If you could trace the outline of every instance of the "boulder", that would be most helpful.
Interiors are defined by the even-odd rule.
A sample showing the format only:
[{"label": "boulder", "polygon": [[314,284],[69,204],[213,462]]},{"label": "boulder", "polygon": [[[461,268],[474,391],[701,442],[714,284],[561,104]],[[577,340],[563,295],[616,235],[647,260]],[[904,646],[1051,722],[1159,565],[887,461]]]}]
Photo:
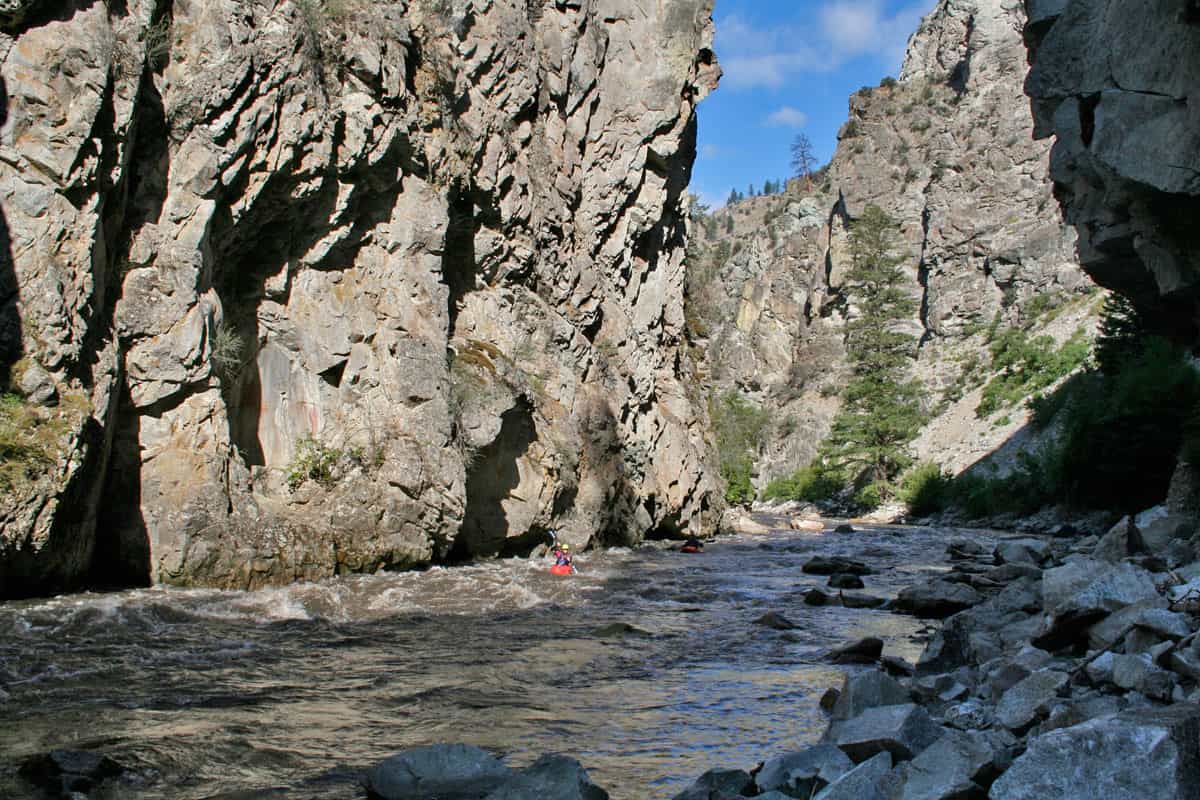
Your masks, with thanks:
[{"label": "boulder", "polygon": [[832,710],[832,720],[845,720],[856,716],[869,709],[883,706],[908,704],[913,700],[907,689],[883,671],[875,669],[845,676],[838,699]]},{"label": "boulder", "polygon": [[1046,713],[1058,694],[1069,683],[1069,674],[1056,670],[1046,669],[1032,673],[1009,689],[1002,695],[995,712],[997,721],[1005,727],[1014,730],[1020,730],[1033,723],[1039,715]]},{"label": "boulder", "polygon": [[916,757],[909,766],[898,800],[957,800],[961,798],[984,797],[986,787],[1012,761],[1009,748],[999,741],[997,735],[974,732],[949,731]]},{"label": "boulder", "polygon": [[1140,527],[1141,535],[1147,551],[1152,554],[1164,554],[1173,542],[1183,541],[1192,537],[1196,531],[1196,524],[1194,519],[1189,515],[1168,512],[1149,519],[1146,524]]},{"label": "boulder", "polygon": [[608,793],[591,782],[586,771],[577,760],[561,755],[542,755],[530,766],[523,769],[486,796],[486,800],[608,800]]},{"label": "boulder", "polygon": [[44,754],[35,755],[24,760],[19,767],[19,773],[22,778],[55,797],[75,797],[89,793],[98,788],[102,782],[118,777],[125,771],[124,767],[106,755],[89,751],[57,749]]},{"label": "boulder", "polygon": [[856,609],[872,609],[879,608],[885,605],[888,601],[884,598],[861,594],[849,594],[839,591],[838,598],[841,604],[847,608]]},{"label": "boulder", "polygon": [[[1106,617],[1090,626],[1087,631],[1089,649],[1102,649],[1112,645],[1138,623],[1146,613],[1159,609],[1166,610],[1167,601],[1159,596],[1149,600],[1129,606]],[[1159,624],[1166,624],[1161,619]],[[1155,617],[1146,617],[1147,620]]]},{"label": "boulder", "polygon": [[1045,540],[1030,538],[1004,540],[997,544],[993,554],[995,561],[998,565],[1011,564],[1028,564],[1037,565],[1043,562],[1050,554],[1050,546]]},{"label": "boulder", "polygon": [[1147,800],[1195,800],[1200,782],[1200,706],[1188,703],[1162,708],[1138,709],[1045,733],[1031,740],[1025,753],[994,783],[988,796],[992,800]]},{"label": "boulder", "polygon": [[515,774],[498,759],[480,748],[464,744],[436,744],[408,749],[386,759],[367,773],[366,782],[369,793],[374,797],[384,800],[420,800],[434,796],[451,799],[483,797]]},{"label": "boulder", "polygon": [[819,532],[824,529],[824,525],[820,520],[810,519],[792,518],[789,522],[789,527],[793,530],[797,530],[815,532]]},{"label": "boulder", "polygon": [[855,767],[853,763],[838,747],[827,744],[819,744],[801,751],[784,754],[770,758],[762,766],[755,777],[755,782],[760,792],[779,790],[792,797],[810,798],[817,791],[831,783]]},{"label": "boulder", "polygon": [[964,584],[936,580],[912,585],[900,591],[895,602],[897,610],[925,618],[944,618],[983,602],[983,598],[977,591]]},{"label": "boulder", "polygon": [[876,663],[882,654],[883,641],[876,637],[867,637],[850,644],[834,650],[829,654],[829,658],[833,663],[852,664],[867,664]]},{"label": "boulder", "polygon": [[769,627],[778,630],[788,630],[796,628],[795,624],[776,612],[771,611],[754,620],[753,624]]},{"label": "boulder", "polygon": [[1032,578],[1040,581],[1042,570],[1033,564],[1025,563],[1007,563],[989,570],[980,576],[997,583],[1008,584],[1020,578]]},{"label": "boulder", "polygon": [[806,591],[803,596],[803,600],[806,605],[813,606],[824,606],[829,604],[835,599],[820,589],[813,588]]},{"label": "boulder", "polygon": [[860,577],[853,574],[839,573],[831,576],[827,582],[828,587],[840,589],[859,589],[864,588],[864,583]]},{"label": "boulder", "polygon": [[39,405],[50,407],[56,406],[59,400],[58,389],[51,375],[35,362],[30,362],[28,367],[21,374],[17,387],[22,395],[30,401]]},{"label": "boulder", "polygon": [[887,800],[884,782],[892,768],[892,758],[889,752],[880,752],[846,773],[816,795],[816,800]]},{"label": "boulder", "polygon": [[862,562],[838,556],[816,556],[803,565],[802,571],[807,574],[823,575],[846,574],[851,574],[860,576],[874,574],[873,570]]},{"label": "boulder", "polygon": [[880,658],[880,664],[887,674],[893,677],[910,677],[914,675],[915,671],[915,666],[903,659],[897,656],[885,655]]},{"label": "boulder", "polygon": [[740,509],[727,509],[720,521],[720,529],[723,533],[749,535],[764,535],[770,533],[770,528],[755,520],[747,513]]},{"label": "boulder", "polygon": [[952,705],[947,708],[943,716],[943,723],[953,728],[966,731],[973,730],[980,730],[990,727],[994,724],[994,716],[990,707],[978,700],[971,699]]},{"label": "boulder", "polygon": [[1146,546],[1136,525],[1131,517],[1126,516],[1113,526],[1099,541],[1093,551],[1093,557],[1112,563],[1118,563],[1130,556],[1146,552]]},{"label": "boulder", "polygon": [[832,722],[823,740],[835,744],[858,764],[881,752],[889,752],[896,760],[909,760],[939,738],[942,730],[921,706],[909,703],[871,708],[850,719]]},{"label": "boulder", "polygon": [[947,556],[954,560],[972,560],[985,558],[988,554],[988,549],[981,543],[973,540],[965,539],[957,539],[951,541],[948,545],[946,550]]},{"label": "boulder", "polygon": [[1155,601],[1159,596],[1152,576],[1146,570],[1126,562],[1115,565],[1093,559],[1078,559],[1043,573],[1043,603],[1048,616],[1034,643],[1043,649],[1056,650],[1082,640],[1091,624],[1114,612],[1135,604]]},{"label": "boulder", "polygon": [[754,790],[754,780],[747,772],[740,770],[721,770],[715,769],[704,773],[690,786],[682,792],[675,795],[671,800],[724,800],[742,795]]},{"label": "boulder", "polygon": [[1136,691],[1150,698],[1165,701],[1170,699],[1175,685],[1175,678],[1173,674],[1156,666],[1150,657],[1141,655],[1115,654],[1112,661],[1112,674],[1111,681],[1114,685],[1127,690]]},{"label": "boulder", "polygon": [[835,533],[844,534],[855,533],[856,529],[851,525],[846,523],[839,524],[833,529]]}]

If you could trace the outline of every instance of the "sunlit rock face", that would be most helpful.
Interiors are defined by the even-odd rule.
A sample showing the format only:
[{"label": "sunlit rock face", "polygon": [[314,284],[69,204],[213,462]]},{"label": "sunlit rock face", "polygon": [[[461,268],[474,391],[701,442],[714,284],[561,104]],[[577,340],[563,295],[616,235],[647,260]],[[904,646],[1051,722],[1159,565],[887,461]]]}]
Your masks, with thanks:
[{"label": "sunlit rock face", "polygon": [[[1034,140],[1028,100],[1023,93],[1027,59],[1021,35],[1026,13],[1018,0],[940,0],[910,38],[900,75],[852,95],[835,154],[826,172],[810,183],[793,181],[786,195],[752,198],[731,208],[731,231],[726,231],[725,212],[718,213],[710,248],[728,247],[708,300],[715,309],[703,344],[709,358],[704,365],[719,388],[737,388],[770,410],[774,421],[759,462],[759,484],[807,464],[829,429],[847,373],[843,342],[845,323],[859,314],[845,283],[850,263],[848,227],[869,203],[879,205],[900,224],[909,290],[918,311],[902,327],[916,338],[912,375],[923,383],[926,408],[934,419],[915,443],[916,455],[961,470],[993,452],[1024,420],[1024,409],[1013,410],[1011,424],[995,425],[973,414],[989,365],[987,331],[1021,327],[1062,340],[1095,323],[1085,295],[1092,284],[1076,263],[1074,230],[1064,225],[1048,179],[1049,143]],[[1052,326],[1048,309],[1061,314]]]},{"label": "sunlit rock face", "polygon": [[1195,221],[1200,213],[1200,46],[1200,9],[1194,1],[1133,3],[1110,0],[1026,0],[1029,18],[1024,32],[1033,64],[1026,84],[1040,137],[1054,137],[1051,176],[1068,222],[1077,228],[1082,265],[1098,282],[1133,297],[1156,325],[1192,343],[1197,335],[1197,299],[1200,295],[1200,238]]},{"label": "sunlit rock face", "polygon": [[75,403],[48,465],[0,504],[0,595],[28,594],[72,586],[84,580],[249,586],[477,556],[530,552],[554,528],[566,541],[622,543],[710,528],[719,514],[703,404],[685,378],[692,371],[681,337],[686,188],[695,149],[695,104],[716,85],[710,0],[633,4],[611,0],[414,0],[275,3],[243,0],[95,3],[70,1],[1,19],[7,113],[0,134],[0,191],[6,250],[0,266],[0,380],[36,365]]}]

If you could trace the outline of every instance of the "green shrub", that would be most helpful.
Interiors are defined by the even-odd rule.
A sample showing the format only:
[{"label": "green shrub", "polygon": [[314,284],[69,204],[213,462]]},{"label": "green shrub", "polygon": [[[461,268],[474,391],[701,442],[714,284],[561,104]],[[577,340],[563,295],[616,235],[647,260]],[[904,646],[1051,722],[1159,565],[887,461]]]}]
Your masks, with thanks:
[{"label": "green shrub", "polygon": [[893,88],[897,85],[897,81],[894,77],[890,76],[885,76],[880,82],[879,86],[885,88]]},{"label": "green shrub", "polygon": [[763,492],[763,498],[770,500],[795,500],[807,502],[823,502],[833,499],[842,491],[845,485],[844,479],[840,474],[817,465],[808,465],[789,476],[776,478],[769,482]]},{"label": "green shrub", "polygon": [[221,324],[214,333],[211,344],[211,358],[219,374],[227,379],[235,377],[243,365],[244,342],[236,330],[228,324]]},{"label": "green shrub", "polygon": [[1083,332],[1079,330],[1059,348],[1050,336],[1040,336],[1031,339],[1022,329],[1008,329],[994,338],[989,346],[992,356],[992,367],[1000,372],[985,387],[975,415],[979,418],[986,418],[1003,407],[1014,405],[1079,368],[1086,362],[1089,354],[1089,344]]},{"label": "green shrub", "polygon": [[341,451],[327,446],[310,435],[297,440],[294,454],[286,469],[286,479],[290,489],[294,491],[307,481],[311,480],[327,488],[335,484],[334,468],[342,455]]},{"label": "green shrub", "polygon": [[898,496],[905,504],[910,515],[915,516],[927,516],[942,510],[950,503],[953,480],[938,464],[931,462],[920,462],[914,466],[901,478]]}]

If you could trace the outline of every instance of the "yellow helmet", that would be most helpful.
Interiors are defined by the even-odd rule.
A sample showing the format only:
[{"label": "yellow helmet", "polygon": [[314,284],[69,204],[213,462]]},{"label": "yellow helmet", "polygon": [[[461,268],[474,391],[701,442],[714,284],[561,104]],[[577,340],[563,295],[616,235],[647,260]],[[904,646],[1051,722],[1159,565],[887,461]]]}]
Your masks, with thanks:
[{"label": "yellow helmet", "polygon": [[568,544],[564,544],[560,546],[563,551],[569,551],[570,549],[569,545]]}]

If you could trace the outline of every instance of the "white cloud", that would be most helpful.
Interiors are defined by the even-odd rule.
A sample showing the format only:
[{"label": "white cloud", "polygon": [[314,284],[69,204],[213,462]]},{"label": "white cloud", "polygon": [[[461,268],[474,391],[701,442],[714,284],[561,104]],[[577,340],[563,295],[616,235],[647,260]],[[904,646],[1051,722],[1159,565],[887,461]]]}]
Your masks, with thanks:
[{"label": "white cloud", "polygon": [[702,158],[708,159],[715,158],[720,155],[721,149],[715,144],[708,143],[700,146],[699,155]]},{"label": "white cloud", "polygon": [[782,127],[801,128],[805,126],[807,122],[807,117],[802,111],[790,106],[783,106],[770,114],[765,121],[767,125],[773,127]]},{"label": "white cloud", "polygon": [[759,29],[737,15],[718,19],[716,49],[724,71],[723,86],[734,89],[781,88],[805,73],[828,72],[855,58],[874,57],[881,61],[883,70],[898,69],[908,37],[931,4],[930,0],[922,0],[889,15],[881,0],[826,0],[811,16],[812,23],[805,26],[779,26]]}]

